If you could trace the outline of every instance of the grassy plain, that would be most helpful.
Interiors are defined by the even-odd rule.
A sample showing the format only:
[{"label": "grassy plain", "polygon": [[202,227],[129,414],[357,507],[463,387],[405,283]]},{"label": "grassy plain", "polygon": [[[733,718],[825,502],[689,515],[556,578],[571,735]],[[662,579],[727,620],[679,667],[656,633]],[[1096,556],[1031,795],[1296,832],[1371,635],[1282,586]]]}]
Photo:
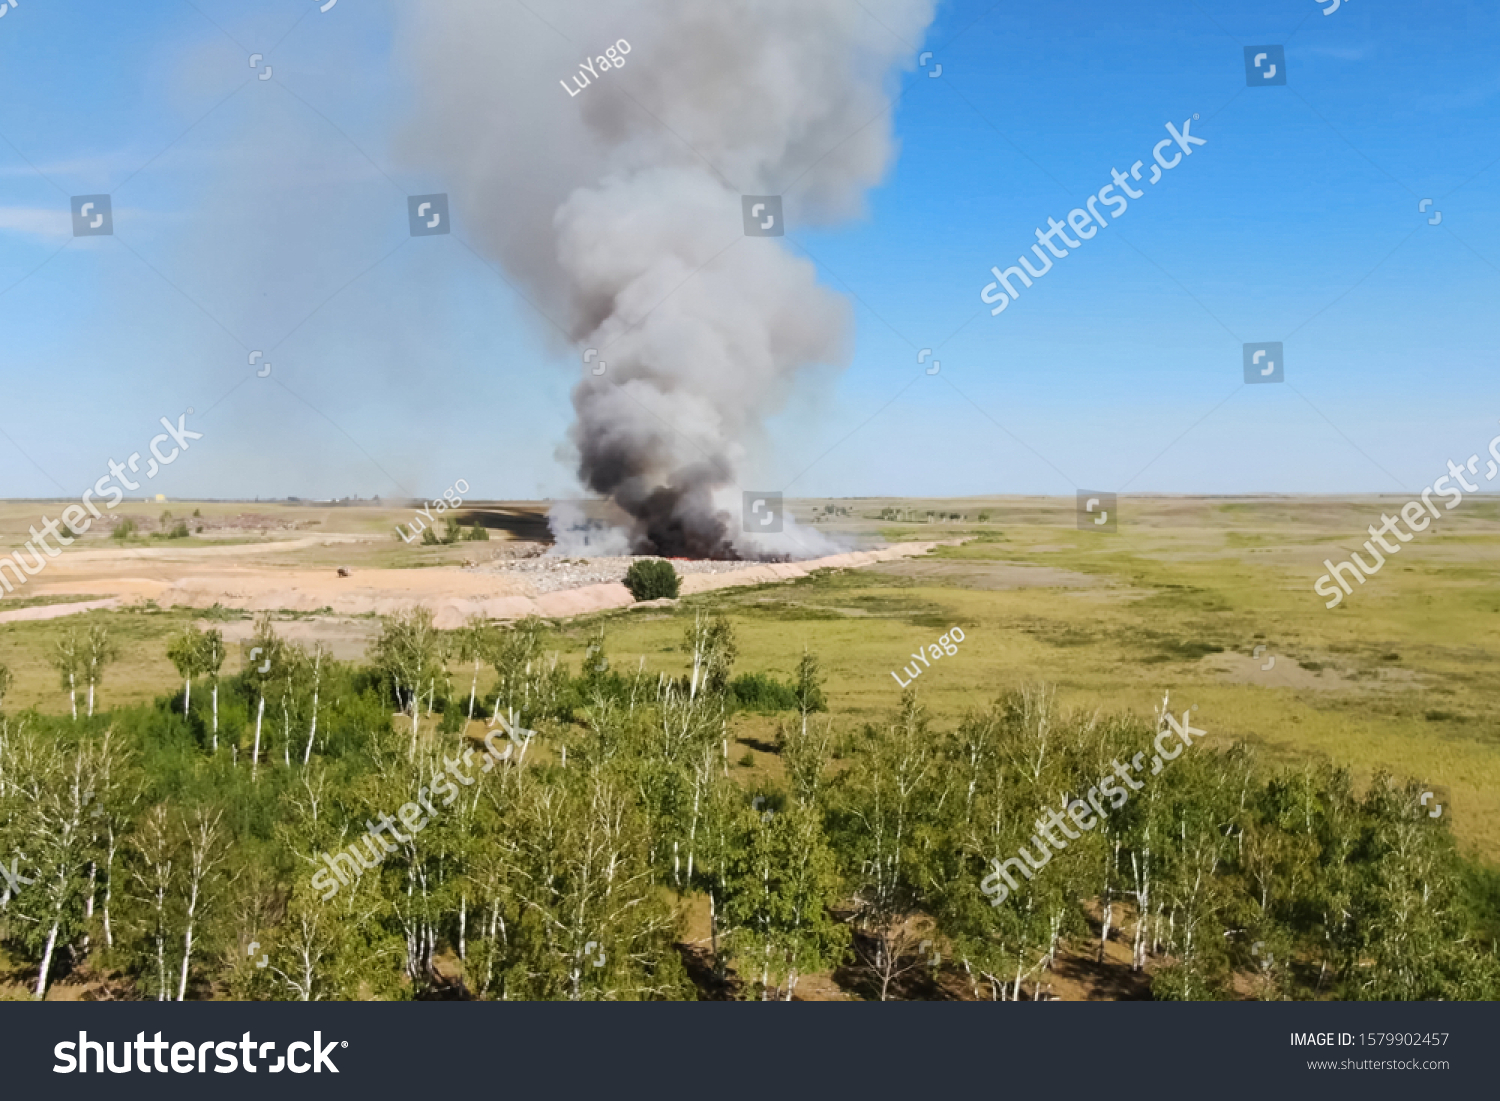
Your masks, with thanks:
[{"label": "grassy plain", "polygon": [[[613,665],[681,672],[684,622],[699,608],[722,608],[733,618],[741,651],[737,668],[790,675],[805,645],[823,661],[832,721],[844,730],[889,714],[902,691],[890,674],[955,624],[967,634],[957,654],[934,663],[915,683],[924,702],[945,725],[1008,688],[1041,681],[1057,685],[1060,703],[1082,709],[1150,711],[1170,691],[1173,710],[1195,706],[1194,723],[1222,743],[1244,738],[1273,760],[1332,759],[1364,779],[1379,769],[1420,779],[1434,792],[1466,850],[1495,866],[1500,860],[1500,503],[1473,497],[1411,542],[1364,586],[1332,611],[1312,589],[1326,557],[1341,559],[1403,498],[1123,498],[1117,535],[1076,529],[1073,500],[1029,498],[801,501],[791,507],[830,535],[898,540],[969,537],[932,555],[774,585],[722,590],[685,599],[675,607],[612,612],[563,622],[553,645],[575,659],[596,623],[605,623]],[[166,637],[202,612],[137,605],[78,617],[0,624],[0,659],[17,677],[6,710],[67,708],[45,655],[61,633],[99,616],[116,632],[124,651],[101,690],[102,705],[137,703],[171,691],[176,677],[165,656]],[[137,506],[144,514],[264,515],[269,537],[301,537],[313,532],[366,536],[360,543],[298,548],[281,557],[288,568],[339,564],[414,568],[461,559],[469,549],[407,547],[391,535],[408,508],[185,503]],[[742,714],[735,732],[756,757],[746,779],[778,766],[767,748],[775,721]],[[12,542],[46,507],[30,502],[0,503],[0,544]],[[930,524],[881,521],[881,510],[902,507],[964,517]],[[369,623],[331,617],[322,629],[364,637]],[[141,565],[162,574],[188,567],[173,555]],[[207,534],[173,542],[174,552],[214,544]],[[24,606],[13,596],[0,600],[0,613]],[[111,548],[112,540],[90,537],[88,549]]]}]

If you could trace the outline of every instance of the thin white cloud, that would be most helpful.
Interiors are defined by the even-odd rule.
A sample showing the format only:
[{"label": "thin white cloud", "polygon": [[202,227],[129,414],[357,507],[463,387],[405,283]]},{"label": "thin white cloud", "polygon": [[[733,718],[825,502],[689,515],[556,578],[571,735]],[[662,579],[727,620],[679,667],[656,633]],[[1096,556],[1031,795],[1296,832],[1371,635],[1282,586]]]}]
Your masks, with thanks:
[{"label": "thin white cloud", "polygon": [[0,207],[0,230],[23,233],[49,240],[60,240],[71,236],[71,213],[65,208]]}]

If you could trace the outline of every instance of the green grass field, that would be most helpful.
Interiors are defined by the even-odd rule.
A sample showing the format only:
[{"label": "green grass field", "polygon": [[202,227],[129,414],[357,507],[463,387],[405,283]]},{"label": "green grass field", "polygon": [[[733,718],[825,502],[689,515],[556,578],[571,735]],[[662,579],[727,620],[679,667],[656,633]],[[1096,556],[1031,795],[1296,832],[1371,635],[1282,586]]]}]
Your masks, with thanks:
[{"label": "green grass field", "polygon": [[[1379,768],[1420,780],[1433,791],[1469,853],[1500,865],[1500,686],[1493,675],[1500,649],[1500,504],[1473,499],[1408,545],[1381,572],[1332,611],[1312,589],[1325,557],[1343,558],[1367,526],[1400,507],[1401,499],[1124,499],[1119,534],[1078,531],[1072,500],[993,498],[935,502],[886,499],[836,502],[853,514],[818,526],[833,535],[881,532],[889,540],[969,537],[931,556],[691,598],[672,608],[617,612],[562,623],[553,645],[576,658],[597,623],[606,625],[613,666],[681,671],[684,621],[697,608],[723,608],[733,619],[741,650],[736,670],[790,674],[805,645],[823,662],[832,720],[844,730],[892,711],[902,691],[891,674],[954,625],[967,634],[957,654],[934,663],[915,684],[939,723],[950,723],[1010,687],[1041,681],[1056,684],[1060,701],[1077,709],[1150,711],[1170,691],[1173,710],[1196,707],[1194,722],[1218,742],[1244,738],[1273,760],[1329,758],[1366,777]],[[171,691],[176,677],[165,656],[165,640],[190,614],[148,607],[89,613],[109,620],[124,649],[101,691],[104,705],[138,703]],[[0,659],[16,676],[7,711],[33,705],[60,713],[68,704],[44,658],[54,641],[82,618],[0,624]],[[262,504],[255,511],[334,521],[319,530],[379,530],[391,513],[368,518],[360,508],[310,511]],[[887,506],[962,513],[966,520],[896,525],[877,518]],[[764,745],[774,725],[770,719],[740,715],[740,738]],[[419,566],[421,555],[393,540],[365,552]],[[831,502],[797,503],[804,517]],[[454,668],[455,680],[467,686],[468,671]]]}]

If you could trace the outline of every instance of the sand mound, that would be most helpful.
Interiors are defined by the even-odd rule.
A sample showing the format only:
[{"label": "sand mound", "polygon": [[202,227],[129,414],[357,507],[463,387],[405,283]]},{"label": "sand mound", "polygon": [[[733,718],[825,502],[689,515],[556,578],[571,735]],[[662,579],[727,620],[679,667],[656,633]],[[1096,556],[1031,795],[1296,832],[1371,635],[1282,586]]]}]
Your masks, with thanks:
[{"label": "sand mound", "polygon": [[[529,615],[564,618],[632,605],[633,599],[620,580],[631,559],[493,561],[474,568],[454,564],[415,569],[358,566],[341,578],[335,568],[318,569],[258,560],[261,555],[359,542],[358,537],[319,537],[245,546],[84,551],[58,559],[32,591],[35,595],[98,594],[112,597],[110,602],[81,602],[5,613],[15,619],[45,619],[129,600],[153,600],[163,606],[207,608],[217,605],[254,612],[325,612],[342,616],[388,615],[416,604],[431,609],[440,628],[457,628],[473,615],[493,620],[515,620]],[[805,577],[817,570],[854,568],[927,553],[940,543],[923,541],[788,563],[718,562],[677,562],[684,596],[729,586],[765,584]],[[234,563],[217,561],[232,554],[240,559]]]},{"label": "sand mound", "polygon": [[[493,620],[515,620],[532,614],[547,618],[563,618],[630,606],[634,600],[625,586],[617,581],[535,593],[524,577],[449,568],[418,570],[363,570],[344,580],[323,572],[296,571],[228,578],[221,575],[195,576],[168,586],[156,597],[159,603],[204,608],[216,603],[253,611],[315,611],[327,608],[338,615],[390,614],[416,603],[433,610],[436,626],[448,630],[462,625],[471,615]],[[691,573],[683,578],[682,591],[685,596],[730,586],[772,583],[804,577],[819,569],[855,568],[902,557],[928,553],[936,543],[909,543],[870,551],[854,552],[794,563],[747,563],[719,572]]]}]

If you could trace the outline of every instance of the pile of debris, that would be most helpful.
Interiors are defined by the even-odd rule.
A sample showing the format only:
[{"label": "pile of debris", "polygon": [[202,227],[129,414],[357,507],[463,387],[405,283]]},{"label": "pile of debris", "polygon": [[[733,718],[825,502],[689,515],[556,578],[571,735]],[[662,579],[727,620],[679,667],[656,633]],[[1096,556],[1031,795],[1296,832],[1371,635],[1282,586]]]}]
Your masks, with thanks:
[{"label": "pile of debris", "polygon": [[[632,556],[586,558],[569,558],[542,555],[505,560],[500,558],[476,567],[482,572],[524,577],[533,591],[538,594],[612,582],[622,582],[630,565],[639,559]],[[680,575],[704,573],[718,574],[734,572],[758,566],[757,562],[696,559],[671,559],[672,563]]]}]

